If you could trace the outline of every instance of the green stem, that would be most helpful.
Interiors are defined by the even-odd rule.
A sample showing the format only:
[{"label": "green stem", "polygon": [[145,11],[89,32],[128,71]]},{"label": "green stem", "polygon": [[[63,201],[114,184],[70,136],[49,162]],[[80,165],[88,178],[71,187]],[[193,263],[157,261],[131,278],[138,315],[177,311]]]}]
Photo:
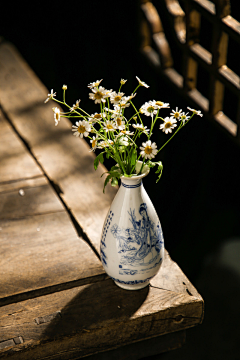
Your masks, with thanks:
[{"label": "green stem", "polygon": [[131,100],[129,101],[135,110],[143,127],[144,127],[142,120],[139,113],[134,105]]}]

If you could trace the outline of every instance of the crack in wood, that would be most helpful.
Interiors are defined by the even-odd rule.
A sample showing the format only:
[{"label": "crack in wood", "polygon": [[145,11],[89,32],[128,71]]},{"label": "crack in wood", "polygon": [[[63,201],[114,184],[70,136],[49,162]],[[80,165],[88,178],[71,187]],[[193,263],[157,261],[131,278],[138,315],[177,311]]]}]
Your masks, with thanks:
[{"label": "crack in wood", "polygon": [[22,181],[32,180],[43,177],[44,175],[42,174],[38,174],[40,175],[36,175],[31,177],[18,178],[18,179],[9,180],[1,182],[0,181],[0,185],[3,185],[15,183]]},{"label": "crack in wood", "polygon": [[81,279],[73,280],[68,282],[62,283],[55,285],[51,285],[46,287],[17,294],[13,295],[3,298],[0,299],[0,307],[1,307],[14,303],[16,303],[42,296],[48,295],[57,292],[62,292],[60,291],[71,289],[76,287],[95,283],[106,280],[106,274],[102,274],[96,275],[89,277]]},{"label": "crack in wood", "polygon": [[39,216],[44,215],[42,216],[49,214],[63,213],[66,211],[64,210],[57,210],[55,211],[50,211],[38,213],[33,213],[29,215],[26,215],[13,218],[1,218],[1,221],[9,221],[7,222],[13,221],[17,221],[21,219],[25,219],[37,216]]}]

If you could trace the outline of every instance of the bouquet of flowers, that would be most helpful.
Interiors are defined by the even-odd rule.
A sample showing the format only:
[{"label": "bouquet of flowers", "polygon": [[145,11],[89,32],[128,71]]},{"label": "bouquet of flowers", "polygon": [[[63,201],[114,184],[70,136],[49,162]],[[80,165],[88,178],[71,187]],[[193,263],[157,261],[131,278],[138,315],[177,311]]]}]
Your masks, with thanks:
[{"label": "bouquet of flowers", "polygon": [[[60,101],[55,98],[56,94],[52,89],[45,102],[53,100],[63,105],[69,109],[64,113],[57,107],[53,108],[55,123],[56,127],[62,117],[66,117],[70,119],[79,119],[72,127],[73,135],[80,138],[86,137],[90,138],[91,150],[100,149],[99,155],[95,157],[94,165],[95,171],[100,163],[104,163],[104,157],[114,159],[116,163],[108,172],[104,185],[104,190],[106,185],[110,180],[112,186],[116,186],[121,176],[129,177],[141,174],[143,168],[146,164],[150,168],[157,166],[158,182],[162,174],[163,166],[161,161],[152,161],[157,155],[176,134],[183,127],[188,123],[195,114],[203,116],[200,111],[191,108],[187,108],[191,113],[190,115],[177,108],[171,112],[169,117],[162,118],[159,114],[162,108],[170,108],[169,103],[154,100],[146,102],[138,111],[132,101],[136,95],[137,89],[142,86],[148,88],[147,84],[137,77],[138,85],[130,96],[126,96],[121,90],[127,80],[121,79],[118,92],[106,89],[101,85],[102,79],[87,85],[92,90],[88,97],[100,106],[100,111],[93,114],[89,114],[80,107],[80,99],[73,106],[69,106],[65,100],[65,93],[68,87],[63,84],[63,101]],[[156,143],[151,141],[154,127],[158,123],[159,129],[166,134],[170,134],[175,130],[171,136],[159,149]],[[126,116],[127,109],[130,105],[134,108],[134,114],[128,119]],[[150,121],[148,127],[144,126],[143,117],[150,117]],[[139,137],[145,137],[144,142],[138,147]],[[141,167],[137,166],[141,157]]]}]

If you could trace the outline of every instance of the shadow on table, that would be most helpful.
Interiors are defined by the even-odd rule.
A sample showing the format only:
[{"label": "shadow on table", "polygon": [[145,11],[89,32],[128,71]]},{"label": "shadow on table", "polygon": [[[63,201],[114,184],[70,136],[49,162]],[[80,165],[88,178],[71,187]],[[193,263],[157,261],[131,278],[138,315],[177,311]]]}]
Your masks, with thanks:
[{"label": "shadow on table", "polygon": [[[112,345],[122,344],[122,336],[124,341],[131,342],[140,335],[133,326],[129,327],[129,318],[141,307],[148,295],[149,287],[136,291],[130,291],[124,290],[115,285],[111,279],[107,280],[84,286],[82,290],[62,309],[60,315],[53,320],[46,329],[42,336],[42,341],[66,337],[70,338],[79,332],[81,340],[81,353],[78,357],[88,353],[91,347],[91,352],[98,352],[105,348],[107,349],[107,344],[114,344]],[[121,327],[119,330],[119,324]]]}]

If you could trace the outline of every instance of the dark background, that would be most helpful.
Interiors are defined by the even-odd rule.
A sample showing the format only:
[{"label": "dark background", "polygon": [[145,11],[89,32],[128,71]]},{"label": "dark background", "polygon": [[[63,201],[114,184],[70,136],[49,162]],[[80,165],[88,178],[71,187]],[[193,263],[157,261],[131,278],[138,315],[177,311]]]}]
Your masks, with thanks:
[{"label": "dark background", "polygon": [[[207,313],[205,322],[216,332],[216,328],[223,327],[227,331],[231,316],[240,320],[239,310],[232,315],[225,312],[236,305],[228,303],[224,294],[229,293],[234,297],[240,293],[239,279],[240,269],[233,268],[234,258],[239,259],[240,253],[239,243],[240,235],[240,175],[239,171],[240,159],[240,149],[225,132],[205,118],[195,117],[158,156],[158,160],[162,160],[164,167],[163,175],[159,183],[155,183],[156,177],[153,170],[144,181],[144,185],[158,213],[162,224],[166,247],[172,256],[199,291],[206,301]],[[177,106],[187,112],[188,104],[178,95],[159,77],[142,56],[139,50],[140,44],[139,27],[140,9],[138,1],[97,1],[67,2],[60,6],[58,2],[36,2],[29,5],[7,3],[3,4],[0,28],[0,35],[15,44],[19,51],[49,90],[54,89],[60,100],[62,95],[62,84],[68,84],[67,102],[71,105],[80,98],[82,107],[91,113],[98,111],[98,107],[89,98],[88,83],[104,78],[102,85],[108,89],[118,90],[120,78],[128,80],[123,89],[127,96],[134,90],[137,84],[136,75],[150,86],[149,90],[141,86],[134,102],[137,108],[147,101],[155,99],[170,103],[172,110]],[[239,75],[239,46],[230,41],[229,46],[228,65]],[[203,19],[200,43],[210,49],[211,37],[211,25]],[[236,99],[227,92],[224,110],[227,115],[233,118],[236,111]],[[202,92],[207,96],[208,75],[200,69],[198,85]],[[219,265],[219,257],[227,246],[234,243],[226,265]],[[232,335],[231,340],[224,348],[232,359],[240,359],[231,352],[238,343]],[[190,346],[195,344],[199,349],[199,341],[206,342],[210,341],[212,332],[206,330],[194,344],[193,336]],[[172,50],[177,70],[181,72],[180,50],[174,45]],[[169,135],[161,133],[156,128],[154,139],[159,146],[168,139]],[[167,37],[171,45],[175,44],[167,20],[163,17]],[[236,7],[236,1],[232,1],[232,15],[240,21]],[[200,349],[195,359],[202,359],[206,354],[201,352],[204,347]],[[222,348],[216,359],[222,359],[225,353]],[[222,321],[218,322],[223,308],[226,315]],[[163,117],[170,115],[166,109],[161,111]],[[154,1],[159,10],[163,1]],[[214,336],[210,345],[221,337]],[[233,334],[239,334],[239,327]],[[105,163],[108,168],[113,164]]]}]

